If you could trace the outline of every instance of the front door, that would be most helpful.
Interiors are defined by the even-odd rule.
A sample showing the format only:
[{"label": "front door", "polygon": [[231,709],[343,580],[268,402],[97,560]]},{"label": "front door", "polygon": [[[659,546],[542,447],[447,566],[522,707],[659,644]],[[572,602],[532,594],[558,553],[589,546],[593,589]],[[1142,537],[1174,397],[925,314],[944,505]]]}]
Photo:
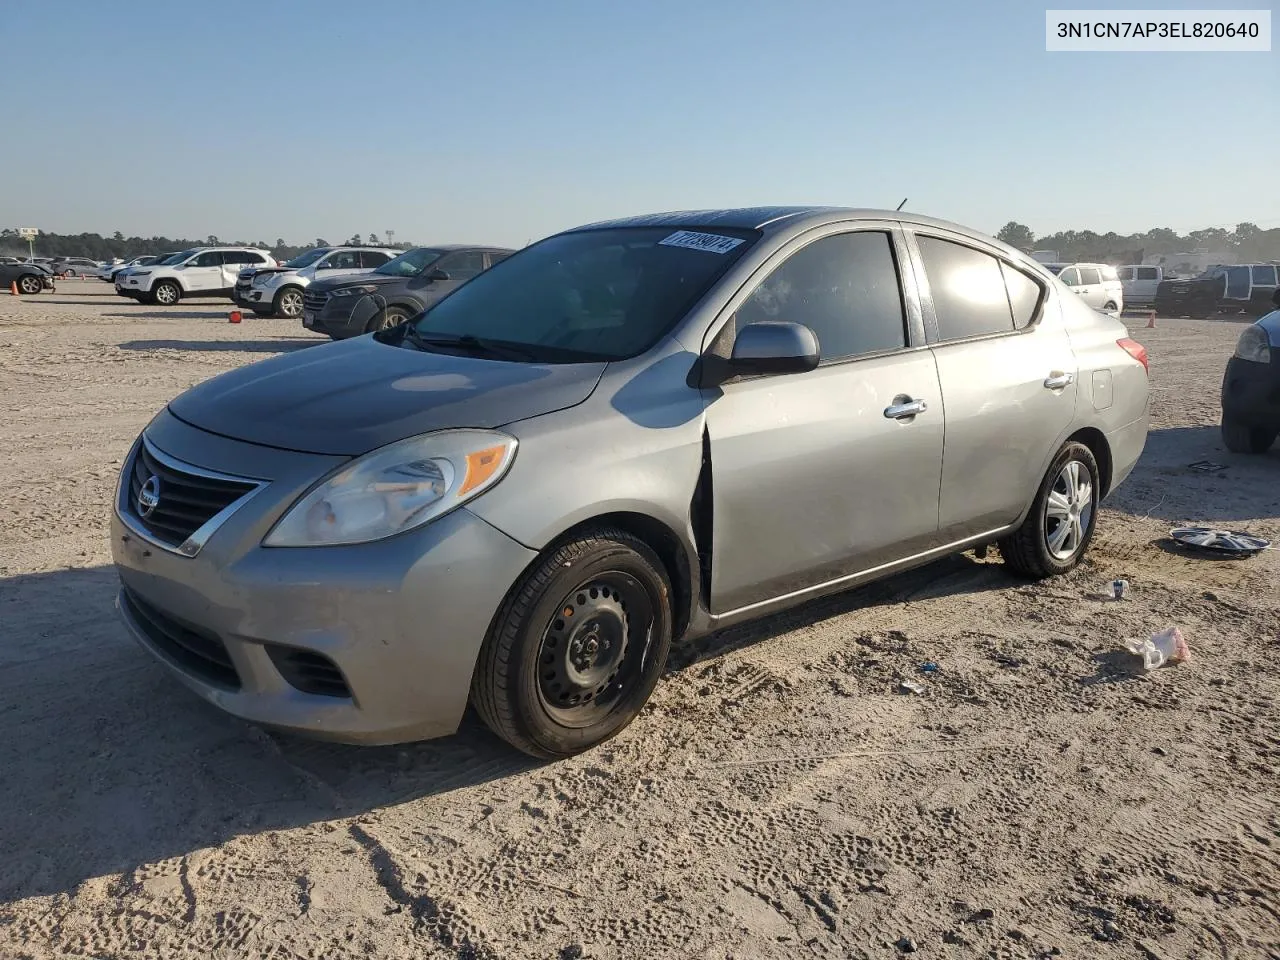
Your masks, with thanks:
[{"label": "front door", "polygon": [[221,252],[216,251],[207,251],[197,255],[183,269],[183,281],[187,293],[191,294],[206,293],[222,289],[223,285]]},{"label": "front door", "polygon": [[[709,391],[706,421],[709,438],[713,497],[711,609],[717,616],[776,598],[818,589],[821,585],[926,550],[935,543],[943,437],[941,400],[935,364],[918,331],[909,337],[897,266],[906,251],[890,227],[850,232],[845,231],[794,241],[737,309],[728,332],[717,335],[717,344],[745,325],[763,320],[784,320],[808,325],[818,338],[822,363],[811,372],[733,380]],[[901,416],[900,408],[917,401],[916,416]]]},{"label": "front door", "polygon": [[1032,274],[961,238],[919,235],[917,241],[927,322],[936,359],[946,417],[946,433],[940,503],[940,526],[943,540],[954,543],[1013,523],[1033,497],[1062,434],[1071,423],[1075,413],[1077,363],[1056,303],[1047,300],[1048,288]]}]

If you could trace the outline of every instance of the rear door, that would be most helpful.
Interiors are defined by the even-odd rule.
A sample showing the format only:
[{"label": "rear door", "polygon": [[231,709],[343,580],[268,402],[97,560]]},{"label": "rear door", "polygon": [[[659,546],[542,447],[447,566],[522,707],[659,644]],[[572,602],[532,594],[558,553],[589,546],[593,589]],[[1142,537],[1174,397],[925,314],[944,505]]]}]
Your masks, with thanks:
[{"label": "rear door", "polygon": [[1106,292],[1104,288],[1100,271],[1095,267],[1082,266],[1077,268],[1079,273],[1080,283],[1077,291],[1089,306],[1097,310],[1101,310],[1106,302]]},{"label": "rear door", "polygon": [[1077,365],[1071,344],[1046,285],[1032,272],[975,241],[932,229],[915,234],[911,247],[922,289],[922,307],[939,375],[946,425],[940,501],[940,537],[952,543],[996,530],[1015,522],[1035,494],[1048,462],[1074,417]]},{"label": "rear door", "polygon": [[[860,231],[845,223],[794,240],[750,282],[714,341],[721,342],[755,321],[782,320],[808,325],[819,341],[821,364],[810,372],[732,380],[709,391],[706,424],[710,446],[713,501],[711,607],[716,615],[805,591],[926,550],[935,545],[943,434],[937,373],[912,299],[912,321],[904,308],[899,266],[906,258],[900,231],[884,223]],[[900,407],[919,401],[916,416],[896,415]]]}]

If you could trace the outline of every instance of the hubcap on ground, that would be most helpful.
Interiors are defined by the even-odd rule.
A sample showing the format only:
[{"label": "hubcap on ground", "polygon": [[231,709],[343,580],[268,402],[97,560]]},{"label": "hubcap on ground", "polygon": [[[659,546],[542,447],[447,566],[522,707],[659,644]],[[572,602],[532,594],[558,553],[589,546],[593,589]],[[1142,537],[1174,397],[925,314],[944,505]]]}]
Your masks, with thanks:
[{"label": "hubcap on ground", "polygon": [[628,574],[612,573],[600,576],[574,590],[563,599],[544,633],[538,654],[538,685],[542,702],[558,721],[568,726],[585,726],[608,712],[618,700],[634,673],[652,622],[652,609],[645,589]]},{"label": "hubcap on ground", "polygon": [[295,318],[301,313],[303,304],[302,295],[295,291],[289,291],[282,295],[280,301],[280,311],[286,317],[291,318]]},{"label": "hubcap on ground", "polygon": [[1060,560],[1068,560],[1080,547],[1090,523],[1093,507],[1092,475],[1083,463],[1073,460],[1064,465],[1050,491],[1045,505],[1044,526],[1045,541],[1051,555]]}]

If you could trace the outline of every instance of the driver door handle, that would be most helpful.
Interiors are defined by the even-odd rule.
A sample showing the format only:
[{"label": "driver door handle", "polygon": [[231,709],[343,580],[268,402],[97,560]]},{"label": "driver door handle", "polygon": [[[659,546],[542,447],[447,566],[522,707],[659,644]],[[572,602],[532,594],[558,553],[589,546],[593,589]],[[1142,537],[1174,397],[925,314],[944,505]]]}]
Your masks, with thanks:
[{"label": "driver door handle", "polygon": [[905,398],[894,398],[903,401],[895,403],[884,409],[884,418],[902,420],[910,419],[925,412],[928,404],[923,400],[912,400]]},{"label": "driver door handle", "polygon": [[1046,389],[1055,390],[1064,388],[1069,385],[1074,381],[1075,377],[1073,373],[1056,373],[1044,380],[1043,385]]}]

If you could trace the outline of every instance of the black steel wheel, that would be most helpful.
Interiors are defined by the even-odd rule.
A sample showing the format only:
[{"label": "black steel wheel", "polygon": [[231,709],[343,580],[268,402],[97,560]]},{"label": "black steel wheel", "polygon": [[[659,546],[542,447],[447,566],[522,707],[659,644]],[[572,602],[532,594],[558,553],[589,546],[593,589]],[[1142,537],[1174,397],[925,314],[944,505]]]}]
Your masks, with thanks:
[{"label": "black steel wheel", "polygon": [[520,750],[541,758],[556,759],[582,752],[617,734],[639,714],[662,673],[672,638],[671,588],[663,564],[646,543],[625,531],[608,528],[588,532],[548,550],[510,591],[483,645],[473,677],[471,699],[481,717],[494,732]]}]

